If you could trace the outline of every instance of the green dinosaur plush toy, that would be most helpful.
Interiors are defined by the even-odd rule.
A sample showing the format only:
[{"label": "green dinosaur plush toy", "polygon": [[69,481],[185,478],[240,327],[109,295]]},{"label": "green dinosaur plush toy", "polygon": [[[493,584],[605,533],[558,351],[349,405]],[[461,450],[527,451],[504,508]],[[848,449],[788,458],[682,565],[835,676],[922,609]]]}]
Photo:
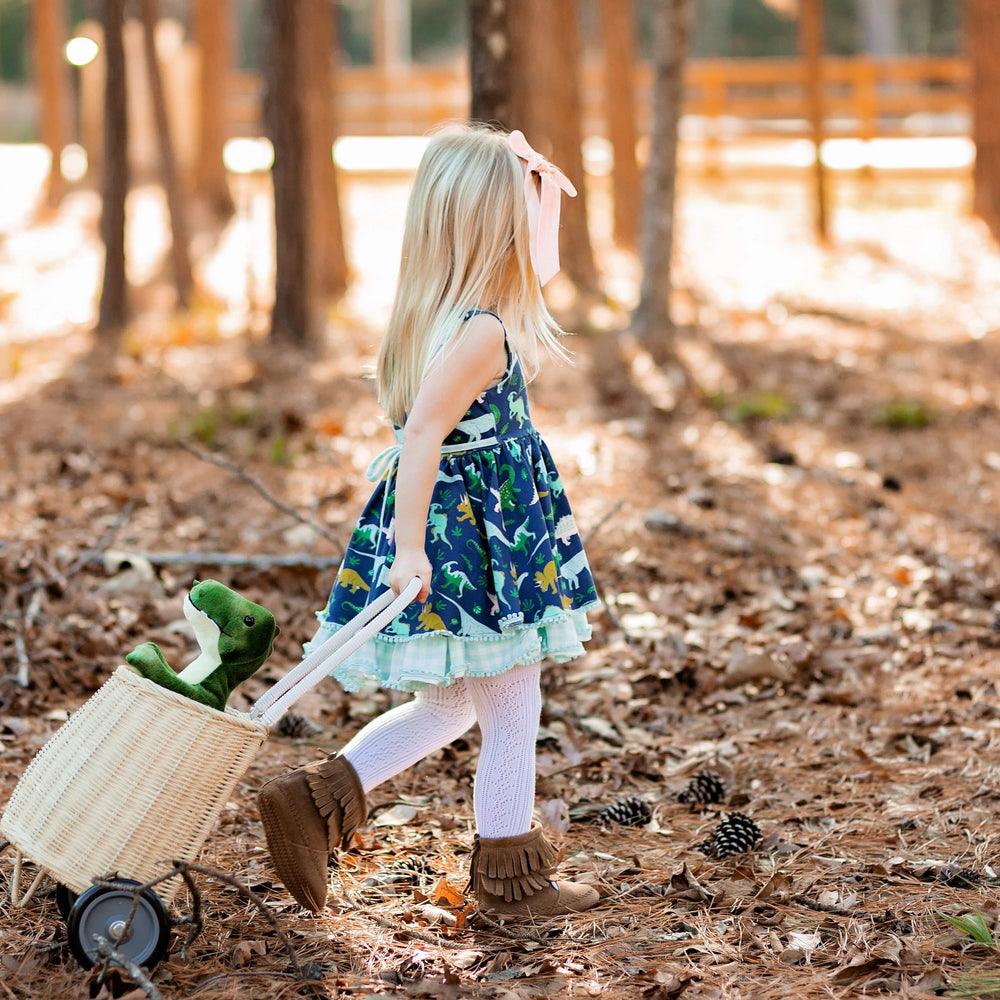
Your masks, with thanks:
[{"label": "green dinosaur plush toy", "polygon": [[279,631],[272,614],[260,605],[252,603],[218,581],[208,580],[195,583],[184,602],[184,615],[193,627],[201,654],[178,674],[172,669],[155,643],[144,643],[125,656],[126,663],[142,675],[167,689],[187,696],[220,711],[224,709],[232,691],[257,671],[271,654],[274,640]]}]

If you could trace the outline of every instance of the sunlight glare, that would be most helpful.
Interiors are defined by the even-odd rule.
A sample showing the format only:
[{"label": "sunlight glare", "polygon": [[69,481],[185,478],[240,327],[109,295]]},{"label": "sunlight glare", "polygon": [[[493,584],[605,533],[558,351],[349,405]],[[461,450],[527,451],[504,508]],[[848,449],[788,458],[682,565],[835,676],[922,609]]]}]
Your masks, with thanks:
[{"label": "sunlight glare", "polygon": [[610,176],[614,166],[614,150],[612,145],[605,137],[593,135],[584,139],[582,147],[584,166],[586,173],[592,176]]},{"label": "sunlight glare", "polygon": [[43,145],[38,143],[0,144],[0,154],[4,191],[4,197],[0,199],[0,234],[11,232],[26,224],[35,211],[47,177],[50,160],[50,151]]},{"label": "sunlight glare", "polygon": [[342,136],[335,141],[333,152],[334,160],[340,169],[348,171],[415,171],[428,141],[426,137],[416,136]]},{"label": "sunlight glare", "polygon": [[72,143],[63,148],[60,155],[60,171],[63,177],[72,183],[82,180],[87,173],[89,164],[86,150],[80,144]]},{"label": "sunlight glare", "polygon": [[130,190],[125,201],[128,224],[126,231],[126,264],[129,280],[132,284],[141,285],[153,280],[161,267],[170,247],[169,216],[165,194],[158,186],[148,185]]},{"label": "sunlight glare", "polygon": [[95,59],[99,52],[99,47],[93,39],[81,36],[77,36],[67,42],[65,48],[65,56],[68,62],[77,67],[86,66]]},{"label": "sunlight glare", "polygon": [[974,160],[974,145],[968,137],[947,137],[905,138],[880,138],[869,140],[850,138],[826,139],[822,145],[822,162],[832,170],[856,170],[870,167],[881,170],[904,169],[922,169],[953,170],[970,168]]},{"label": "sunlight glare", "polygon": [[243,138],[228,139],[223,148],[223,161],[228,171],[238,174],[248,174],[258,172],[265,172],[271,169],[274,159],[274,151],[271,142],[265,138]]}]

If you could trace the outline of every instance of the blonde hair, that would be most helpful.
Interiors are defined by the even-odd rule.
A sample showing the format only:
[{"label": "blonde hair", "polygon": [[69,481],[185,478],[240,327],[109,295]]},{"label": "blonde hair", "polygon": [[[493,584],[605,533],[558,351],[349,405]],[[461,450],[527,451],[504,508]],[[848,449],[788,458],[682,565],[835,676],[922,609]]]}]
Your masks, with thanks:
[{"label": "blonde hair", "polygon": [[407,209],[397,290],[379,355],[376,381],[379,400],[393,424],[402,425],[428,369],[454,341],[464,313],[472,307],[494,308],[503,318],[511,348],[517,355],[529,380],[538,372],[540,347],[561,356],[566,353],[557,340],[564,333],[548,311],[529,259],[529,233],[524,194],[524,163],[508,147],[506,133],[478,125],[450,126],[432,136],[418,167]]}]

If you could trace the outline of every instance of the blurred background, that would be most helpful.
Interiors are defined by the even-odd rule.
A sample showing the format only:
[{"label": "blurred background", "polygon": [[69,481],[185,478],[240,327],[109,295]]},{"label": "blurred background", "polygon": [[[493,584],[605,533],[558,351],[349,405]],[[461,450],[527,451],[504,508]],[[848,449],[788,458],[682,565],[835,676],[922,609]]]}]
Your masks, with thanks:
[{"label": "blurred background", "polygon": [[[836,205],[926,181],[922,195],[962,213],[976,211],[992,226],[997,179],[992,48],[997,14],[988,0],[506,0],[301,0],[277,5],[261,0],[0,0],[0,238],[58,216],[62,235],[36,257],[0,244],[0,346],[67,325],[91,324],[114,339],[146,307],[173,309],[216,303],[224,328],[256,331],[301,344],[327,341],[326,315],[333,304],[377,321],[386,310],[406,185],[429,129],[444,121],[471,117],[521,129],[586,192],[563,210],[563,279],[550,292],[573,324],[630,325],[645,336],[663,336],[676,318],[672,310],[675,198],[677,188],[783,192],[797,200],[814,238],[822,243],[836,230]],[[35,278],[52,267],[58,257],[62,293],[55,302]],[[102,234],[102,247],[86,240],[88,225]],[[68,255],[67,226],[80,244]]]}]

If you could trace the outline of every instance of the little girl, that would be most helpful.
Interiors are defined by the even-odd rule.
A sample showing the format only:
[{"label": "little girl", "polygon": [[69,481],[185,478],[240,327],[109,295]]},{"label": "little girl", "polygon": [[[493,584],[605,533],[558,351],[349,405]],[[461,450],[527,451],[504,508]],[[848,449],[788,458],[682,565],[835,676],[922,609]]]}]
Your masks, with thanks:
[{"label": "little girl", "polygon": [[584,613],[598,604],[590,570],[559,475],[529,416],[524,381],[536,373],[541,349],[562,353],[557,338],[562,332],[545,307],[540,288],[558,269],[559,192],[577,193],[563,174],[533,151],[520,132],[506,134],[481,127],[454,127],[432,138],[418,167],[406,217],[398,289],[378,361],[377,392],[400,442],[374,461],[368,477],[380,480],[357,524],[313,643],[323,642],[388,584],[397,595],[416,576],[422,584],[414,604],[333,673],[349,692],[373,677],[384,687],[415,692],[414,698],[370,722],[338,753],[266,782],[258,801],[274,869],[297,901],[315,912],[325,907],[330,857],[350,842],[367,815],[367,793],[479,723],[483,743],[473,787],[477,832],[469,878],[480,910],[509,916],[565,914],[594,906],[599,894],[590,886],[552,879],[556,851],[533,821],[535,745],[541,710],[540,663],[545,657],[560,663],[580,655],[591,632]]}]

